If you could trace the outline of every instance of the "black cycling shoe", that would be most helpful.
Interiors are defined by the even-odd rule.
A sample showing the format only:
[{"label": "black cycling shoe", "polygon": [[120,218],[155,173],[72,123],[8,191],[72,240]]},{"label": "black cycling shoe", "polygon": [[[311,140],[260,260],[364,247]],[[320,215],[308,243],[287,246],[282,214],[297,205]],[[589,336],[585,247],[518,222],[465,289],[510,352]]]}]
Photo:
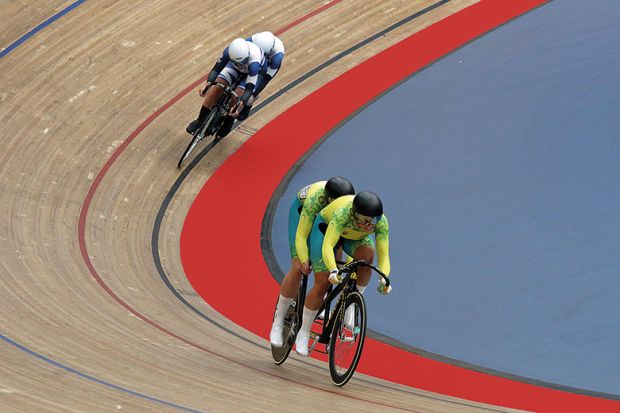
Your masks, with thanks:
[{"label": "black cycling shoe", "polygon": [[200,124],[199,120],[197,119],[189,123],[189,124],[186,128],[186,132],[190,134],[192,134],[199,128]]}]

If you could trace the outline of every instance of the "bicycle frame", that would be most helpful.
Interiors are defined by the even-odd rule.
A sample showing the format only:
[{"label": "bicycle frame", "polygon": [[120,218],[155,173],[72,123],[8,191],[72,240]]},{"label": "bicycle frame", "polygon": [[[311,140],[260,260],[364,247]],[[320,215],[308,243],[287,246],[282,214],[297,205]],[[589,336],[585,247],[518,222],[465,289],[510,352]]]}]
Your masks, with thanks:
[{"label": "bicycle frame", "polygon": [[[297,321],[294,328],[294,336],[297,336],[303,321],[303,312],[307,290],[308,279],[309,275],[302,273],[302,280],[298,292],[298,296],[295,302],[296,307],[295,310]],[[325,310],[325,314],[329,314],[331,301],[333,301],[340,291],[344,290],[345,285],[344,281],[335,288],[330,285],[328,289],[328,293],[317,313],[318,314],[323,310]],[[329,341],[329,331],[328,326],[324,321],[322,331],[320,336],[326,338],[325,343]],[[333,326],[333,322],[328,323],[330,328]],[[315,333],[311,331],[311,335],[315,335]],[[314,349],[314,344],[311,350]],[[316,319],[312,321],[316,321]]]},{"label": "bicycle frame", "polygon": [[[199,142],[203,140],[205,136],[214,135],[218,132],[222,124],[221,119],[228,115],[229,107],[228,107],[232,97],[239,98],[232,87],[217,82],[210,85],[209,88],[214,85],[216,85],[224,90],[223,94],[220,96],[210,112],[199,127],[193,134],[193,137],[176,165],[180,169],[183,163],[189,156]],[[212,144],[213,145],[219,141],[218,136],[217,135]]]},{"label": "bicycle frame", "polygon": [[[239,96],[235,92],[233,87],[218,83],[217,82],[213,84],[216,85],[221,88],[224,89],[224,99],[220,98],[220,102],[218,102],[221,109],[224,110],[228,111],[228,105],[233,96],[234,97],[239,100]],[[218,105],[216,102],[216,106]]]},{"label": "bicycle frame", "polygon": [[217,86],[223,89],[223,95],[219,97],[218,101],[215,104],[212,109],[216,114],[217,118],[209,125],[205,124],[201,128],[200,132],[201,136],[215,134],[221,125],[219,123],[220,119],[228,115],[230,102],[233,97],[239,100],[239,97],[231,86],[216,82],[209,87]]},{"label": "bicycle frame", "polygon": [[[322,326],[320,335],[311,331],[311,338],[316,339],[310,350],[313,350],[317,343],[325,344],[329,343],[335,321],[338,316],[344,317],[345,306],[344,305],[349,294],[357,290],[357,268],[361,266],[369,267],[380,275],[389,287],[390,282],[389,278],[376,267],[363,260],[356,260],[344,265],[340,269],[340,273],[345,275],[342,280],[336,287],[330,285],[327,295],[320,307],[317,314],[324,310],[325,317]],[[334,312],[330,315],[330,306],[337,296],[338,298]],[[307,275],[303,281],[302,279],[304,294],[307,286]],[[303,312],[303,305],[301,309]],[[301,320],[301,313],[299,313]]]},{"label": "bicycle frame", "polygon": [[[363,297],[357,290],[357,268],[361,266],[370,268],[383,277],[385,284],[389,287],[390,281],[378,268],[363,260],[358,260],[342,265],[339,270],[344,279],[337,286],[329,285],[326,296],[322,302],[317,313],[324,310],[325,317],[321,321],[316,317],[311,321],[322,326],[320,333],[310,331],[312,342],[310,351],[314,351],[317,343],[325,344],[324,350],[315,349],[321,353],[329,354],[330,366],[330,372],[333,382],[338,386],[342,386],[351,378],[360,356],[366,329],[366,318]],[[353,363],[344,375],[340,374],[334,364],[332,351],[330,347],[338,342],[333,333],[337,326],[344,325],[346,306],[355,301],[361,306],[362,328],[357,331],[353,330],[354,335],[359,333],[361,338],[360,345],[357,349]],[[280,365],[287,359],[294,344],[295,339],[303,323],[303,316],[309,275],[303,274],[296,298],[286,310],[284,321],[283,334],[284,345],[279,347],[270,346],[275,364]],[[332,303],[337,300],[335,310],[330,313]]]}]

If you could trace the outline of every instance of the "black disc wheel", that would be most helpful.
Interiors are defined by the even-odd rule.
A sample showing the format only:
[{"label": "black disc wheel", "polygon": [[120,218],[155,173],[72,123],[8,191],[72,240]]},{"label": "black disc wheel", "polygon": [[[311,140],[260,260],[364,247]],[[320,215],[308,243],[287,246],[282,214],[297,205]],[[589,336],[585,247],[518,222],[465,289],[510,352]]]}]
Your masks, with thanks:
[{"label": "black disc wheel", "polygon": [[283,331],[283,347],[276,347],[271,345],[272,356],[276,365],[281,365],[288,357],[295,341],[296,332],[296,328],[298,324],[298,316],[296,312],[295,301],[289,306],[284,320]]},{"label": "black disc wheel", "polygon": [[332,382],[337,386],[344,386],[350,379],[354,373],[360,358],[362,351],[366,333],[366,309],[363,296],[358,292],[354,292],[349,294],[346,300],[344,310],[339,306],[333,316],[337,317],[332,331],[329,346],[329,366]]}]

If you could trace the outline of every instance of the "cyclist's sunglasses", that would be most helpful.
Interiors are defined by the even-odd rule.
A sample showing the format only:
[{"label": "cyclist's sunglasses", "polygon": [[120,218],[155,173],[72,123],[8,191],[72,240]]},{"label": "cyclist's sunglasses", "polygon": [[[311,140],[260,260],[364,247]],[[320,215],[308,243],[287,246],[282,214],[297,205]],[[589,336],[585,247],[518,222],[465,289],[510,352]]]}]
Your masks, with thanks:
[{"label": "cyclist's sunglasses", "polygon": [[380,216],[370,217],[362,215],[358,213],[355,213],[354,216],[355,221],[358,226],[370,227],[374,227],[378,222],[380,218]]},{"label": "cyclist's sunglasses", "polygon": [[249,56],[243,59],[243,60],[238,62],[234,61],[233,62],[235,66],[241,67],[245,65],[249,62]]}]

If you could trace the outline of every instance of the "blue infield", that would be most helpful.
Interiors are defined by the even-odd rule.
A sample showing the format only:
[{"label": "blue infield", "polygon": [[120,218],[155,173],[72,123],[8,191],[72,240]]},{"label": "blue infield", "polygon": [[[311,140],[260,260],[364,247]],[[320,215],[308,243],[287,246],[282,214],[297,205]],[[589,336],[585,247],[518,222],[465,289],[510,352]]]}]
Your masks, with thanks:
[{"label": "blue infield", "polygon": [[287,209],[294,192],[303,185],[338,174],[349,177],[358,190],[373,190],[381,195],[390,223],[393,293],[385,298],[370,289],[366,294],[370,309],[369,328],[403,343],[467,363],[547,382],[620,395],[620,150],[620,1],[602,0],[593,4],[576,0],[554,1],[482,37],[407,80],[365,108],[326,139],[295,174],[277,208],[272,231],[273,249],[283,270],[289,267],[286,227]]}]

